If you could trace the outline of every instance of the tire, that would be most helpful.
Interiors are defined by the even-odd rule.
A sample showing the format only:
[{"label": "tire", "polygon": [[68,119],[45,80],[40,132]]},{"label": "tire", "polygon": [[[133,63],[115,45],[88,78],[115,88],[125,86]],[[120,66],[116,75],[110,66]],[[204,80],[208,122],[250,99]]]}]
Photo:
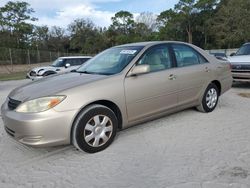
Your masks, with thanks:
[{"label": "tire", "polygon": [[113,141],[116,135],[118,125],[118,121],[116,116],[114,112],[106,106],[100,105],[90,105],[78,115],[74,123],[72,130],[72,141],[74,146],[80,150],[90,153],[93,153],[101,151],[107,148]]},{"label": "tire", "polygon": [[201,104],[197,107],[196,107],[199,111],[207,113],[211,112],[216,108],[219,98],[219,92],[218,88],[215,84],[211,83],[210,83],[205,91],[204,95],[203,96]]}]

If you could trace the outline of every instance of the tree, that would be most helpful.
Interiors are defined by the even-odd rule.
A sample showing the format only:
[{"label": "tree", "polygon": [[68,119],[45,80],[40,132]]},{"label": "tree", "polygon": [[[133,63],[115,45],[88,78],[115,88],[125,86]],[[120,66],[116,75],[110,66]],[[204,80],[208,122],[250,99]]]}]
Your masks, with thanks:
[{"label": "tree", "polygon": [[201,47],[208,48],[209,48],[214,45],[214,32],[212,29],[211,24],[213,23],[216,10],[219,3],[219,0],[200,0],[196,3],[195,7],[197,8],[198,12],[196,19],[196,33],[195,31],[196,36],[200,36],[195,38],[195,43],[198,43]]},{"label": "tree", "polygon": [[33,29],[33,25],[29,23],[26,22],[30,21],[34,21],[37,19],[31,16],[31,14],[35,11],[31,8],[28,7],[30,6],[28,3],[19,1],[15,2],[9,1],[5,6],[1,7],[0,8],[0,20],[1,30],[5,32],[9,32],[11,36],[11,38],[15,38],[15,42],[17,47],[26,47],[25,43],[27,43],[29,39]]},{"label": "tree", "polygon": [[69,47],[69,36],[66,35],[66,30],[62,28],[57,26],[53,26],[49,31],[49,33],[48,44],[47,44],[49,49],[57,51],[68,51]]},{"label": "tree", "polygon": [[164,33],[165,34],[167,34],[170,39],[177,37],[177,38],[182,40],[183,38],[183,33],[187,33],[187,40],[189,43],[193,43],[193,32],[195,28],[195,15],[197,14],[197,10],[195,6],[196,1],[194,0],[181,0],[176,4],[174,9],[170,9],[166,11],[164,11],[159,15],[157,19],[160,24],[160,31]]},{"label": "tree", "polygon": [[115,16],[111,18],[112,22],[112,23],[108,29],[107,32],[108,41],[111,41],[113,45],[115,45],[132,42],[134,41],[135,29],[135,23],[134,19],[133,14],[127,11],[120,11],[116,13]]},{"label": "tree", "polygon": [[136,17],[136,23],[140,23],[144,24],[147,28],[148,30],[152,32],[157,30],[157,22],[156,20],[157,16],[150,12],[143,12],[141,13],[140,14],[140,15]]},{"label": "tree", "polygon": [[[214,37],[214,33],[211,29],[211,23],[217,9],[219,1],[217,0],[180,0],[176,5],[174,9],[171,9],[161,12],[157,19],[159,26],[159,35],[160,39],[175,40],[187,41],[187,42],[196,44],[201,47],[207,47],[213,44]],[[207,44],[209,40],[210,44]]]},{"label": "tree", "polygon": [[39,49],[44,49],[44,50],[48,49],[48,46],[49,36],[50,38],[49,34],[49,30],[48,26],[35,26],[34,29],[32,39],[32,45],[34,46],[38,46],[41,48]]},{"label": "tree", "polygon": [[250,1],[240,0],[230,0],[226,1],[221,1],[221,2],[218,6],[218,8],[213,20],[213,22],[211,22],[211,27],[214,33],[217,46],[220,47],[226,48],[237,47],[241,45],[241,44],[250,40],[250,23],[249,19],[250,15],[249,9],[250,11]]},{"label": "tree", "polygon": [[117,31],[121,33],[127,35],[125,34],[130,34],[131,30],[133,30],[135,22],[134,22],[133,18],[133,14],[127,11],[120,11],[116,13],[114,17],[111,18],[112,22],[111,26],[110,26],[112,29]]},{"label": "tree", "polygon": [[94,25],[92,21],[83,19],[78,19],[69,25],[68,29],[70,33],[71,37],[70,45],[71,49],[80,52],[88,54],[93,54],[97,53],[103,49],[105,45],[105,42],[100,30]]},{"label": "tree", "polygon": [[178,4],[175,5],[175,10],[178,14],[178,18],[181,23],[182,27],[185,28],[186,31],[188,36],[188,42],[191,43],[193,42],[193,38],[194,20],[194,15],[196,12],[197,11],[195,5],[196,1],[194,0],[180,0]]},{"label": "tree", "polygon": [[185,41],[185,31],[183,32],[184,29],[181,26],[182,20],[180,20],[179,15],[175,10],[171,9],[159,13],[161,14],[157,17],[157,21],[159,26],[159,39],[162,40],[176,40]]}]

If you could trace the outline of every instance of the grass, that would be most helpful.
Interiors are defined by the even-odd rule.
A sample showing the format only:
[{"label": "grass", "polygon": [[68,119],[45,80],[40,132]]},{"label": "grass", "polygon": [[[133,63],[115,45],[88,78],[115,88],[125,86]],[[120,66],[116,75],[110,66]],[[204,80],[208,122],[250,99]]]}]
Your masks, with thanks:
[{"label": "grass", "polygon": [[14,72],[16,73],[4,74],[0,74],[0,81],[17,80],[24,79],[26,78],[26,73],[28,72]]}]

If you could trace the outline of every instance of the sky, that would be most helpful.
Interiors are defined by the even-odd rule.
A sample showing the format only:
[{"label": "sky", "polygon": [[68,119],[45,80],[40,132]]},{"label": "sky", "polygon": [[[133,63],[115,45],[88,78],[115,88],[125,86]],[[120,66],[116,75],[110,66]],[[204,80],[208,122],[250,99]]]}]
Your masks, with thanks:
[{"label": "sky", "polygon": [[[155,14],[158,14],[163,11],[174,7],[178,0],[26,0],[35,11],[36,12],[32,15],[38,19],[35,24],[38,25],[59,26],[64,28],[74,20],[78,18],[82,18],[89,19],[96,25],[102,27],[111,25],[111,18],[117,11],[124,10],[133,13],[135,17],[142,12],[151,12]],[[9,0],[0,0],[0,6],[4,6]]]}]

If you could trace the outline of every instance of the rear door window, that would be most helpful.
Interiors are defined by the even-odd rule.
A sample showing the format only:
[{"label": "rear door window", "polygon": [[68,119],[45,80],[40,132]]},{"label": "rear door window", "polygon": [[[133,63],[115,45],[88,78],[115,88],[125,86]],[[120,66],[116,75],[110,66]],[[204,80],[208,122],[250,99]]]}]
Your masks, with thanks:
[{"label": "rear door window", "polygon": [[174,53],[174,54],[176,58],[177,67],[182,67],[189,66],[206,63],[209,62],[206,59],[195,50],[192,48],[186,45],[178,44],[173,44],[172,46]]}]

